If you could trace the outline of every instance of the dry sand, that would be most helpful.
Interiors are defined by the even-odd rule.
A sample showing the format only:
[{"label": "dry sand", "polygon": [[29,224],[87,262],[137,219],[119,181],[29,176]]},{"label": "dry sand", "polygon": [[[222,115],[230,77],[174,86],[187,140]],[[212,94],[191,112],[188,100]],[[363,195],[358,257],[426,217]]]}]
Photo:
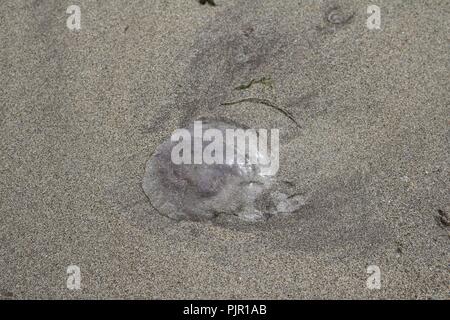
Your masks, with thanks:
[{"label": "dry sand", "polygon": [[[449,53],[450,1],[346,1],[258,1],[216,0],[217,6],[200,5],[195,1],[76,1],[81,7],[81,31],[70,31],[66,26],[66,8],[74,2],[49,1],[0,1],[0,64],[0,298],[158,298],[433,298],[449,299],[449,230],[444,216],[450,214],[449,144],[450,108]],[[216,223],[174,222],[154,212],[141,188],[145,164],[154,149],[176,129],[200,116],[225,117],[253,127],[281,129],[280,179],[292,181],[294,190],[308,198],[307,205],[295,215],[273,220],[262,226],[243,225],[225,226]],[[266,106],[245,103],[228,107],[219,103],[252,96],[271,99],[294,114],[301,129]],[[81,267],[81,291],[66,289],[66,267],[73,264]],[[381,7],[382,30],[367,30],[367,8],[372,3]],[[381,290],[369,290],[366,285],[368,265],[381,267]],[[327,10],[334,6],[353,18],[342,25],[333,25],[325,20]],[[258,85],[239,91],[232,88],[264,76],[272,78],[274,88]]]}]

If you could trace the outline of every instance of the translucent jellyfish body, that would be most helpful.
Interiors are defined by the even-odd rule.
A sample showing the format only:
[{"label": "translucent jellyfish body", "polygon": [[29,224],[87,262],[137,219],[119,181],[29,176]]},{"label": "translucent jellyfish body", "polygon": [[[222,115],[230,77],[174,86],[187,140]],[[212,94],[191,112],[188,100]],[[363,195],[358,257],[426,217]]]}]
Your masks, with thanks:
[{"label": "translucent jellyfish body", "polygon": [[[261,153],[259,148],[239,148],[239,145],[224,138],[222,142],[224,162],[211,164],[203,162],[195,164],[193,162],[177,164],[173,157],[174,147],[180,142],[169,139],[159,145],[147,163],[143,183],[143,188],[153,207],[161,214],[176,220],[192,220],[197,221],[212,220],[218,217],[235,218],[253,222],[258,221],[265,221],[273,215],[281,213],[290,213],[296,211],[304,202],[302,198],[288,196],[282,192],[273,188],[277,185],[275,176],[267,175],[264,170],[267,166],[259,165],[258,163],[270,163],[270,150]],[[244,129],[231,122],[202,120],[202,133],[209,129],[214,129],[226,136],[226,129]],[[211,142],[194,134],[194,124],[186,128],[192,138],[192,147],[196,143],[201,146],[203,152]],[[236,156],[233,161],[226,161],[226,151],[231,149]],[[191,147],[191,160],[195,157],[194,153],[200,150]],[[248,158],[259,159],[257,163],[249,163]],[[236,161],[239,157],[246,161]]]}]

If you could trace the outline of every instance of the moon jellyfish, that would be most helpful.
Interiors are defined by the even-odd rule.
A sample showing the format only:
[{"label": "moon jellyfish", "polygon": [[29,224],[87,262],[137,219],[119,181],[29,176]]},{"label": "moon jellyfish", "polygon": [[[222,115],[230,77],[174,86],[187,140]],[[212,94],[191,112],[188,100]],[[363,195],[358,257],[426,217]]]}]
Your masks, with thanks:
[{"label": "moon jellyfish", "polygon": [[[252,222],[266,221],[274,215],[291,213],[296,211],[304,204],[304,200],[301,196],[285,194],[275,176],[266,175],[261,165],[246,161],[226,161],[209,164],[201,162],[191,163],[174,163],[172,153],[178,142],[169,138],[158,146],[146,165],[145,174],[143,180],[143,189],[153,207],[162,215],[177,220],[189,220],[198,221],[213,220],[219,217],[229,219],[239,219]],[[250,158],[259,159],[258,163],[267,163],[270,152],[262,152],[253,148],[239,148],[239,145],[228,139],[222,139],[220,143],[224,150],[232,150],[236,156],[246,160]],[[206,120],[202,119],[202,137],[206,130],[214,129],[225,137],[227,129],[236,130],[245,129],[232,122]],[[189,143],[201,145],[203,152],[211,142],[194,134],[194,124],[186,128],[193,140]],[[191,150],[191,159],[195,158],[193,146]]]}]

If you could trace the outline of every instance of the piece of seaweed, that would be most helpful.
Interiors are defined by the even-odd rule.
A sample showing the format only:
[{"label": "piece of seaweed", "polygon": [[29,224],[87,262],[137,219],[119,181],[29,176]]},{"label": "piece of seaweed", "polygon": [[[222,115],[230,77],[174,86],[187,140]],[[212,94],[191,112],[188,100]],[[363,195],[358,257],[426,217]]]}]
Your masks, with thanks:
[{"label": "piece of seaweed", "polygon": [[288,118],[299,128],[301,128],[301,127],[292,114],[288,111],[276,105],[270,101],[266,99],[265,99],[250,97],[251,98],[246,98],[234,101],[221,103],[221,105],[226,106],[234,105],[246,102],[261,104],[268,106],[276,110]]}]

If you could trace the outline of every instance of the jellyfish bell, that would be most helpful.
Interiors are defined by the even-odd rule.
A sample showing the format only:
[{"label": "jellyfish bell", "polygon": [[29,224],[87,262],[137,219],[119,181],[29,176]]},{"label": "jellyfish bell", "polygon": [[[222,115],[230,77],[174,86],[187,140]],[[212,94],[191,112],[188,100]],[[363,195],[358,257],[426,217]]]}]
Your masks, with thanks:
[{"label": "jellyfish bell", "polygon": [[[245,133],[247,129],[232,122],[202,119],[200,129],[197,122],[177,133],[182,133],[165,141],[159,145],[147,163],[143,183],[143,188],[152,205],[160,214],[176,220],[191,220],[198,221],[213,220],[220,216],[224,216],[252,222],[265,221],[276,212],[277,205],[261,205],[268,202],[264,199],[269,193],[276,177],[267,173],[267,168],[273,159],[272,148],[261,149],[249,147],[254,143],[243,144],[236,143],[235,136],[230,139],[230,131]],[[274,149],[278,150],[278,145]]]}]

